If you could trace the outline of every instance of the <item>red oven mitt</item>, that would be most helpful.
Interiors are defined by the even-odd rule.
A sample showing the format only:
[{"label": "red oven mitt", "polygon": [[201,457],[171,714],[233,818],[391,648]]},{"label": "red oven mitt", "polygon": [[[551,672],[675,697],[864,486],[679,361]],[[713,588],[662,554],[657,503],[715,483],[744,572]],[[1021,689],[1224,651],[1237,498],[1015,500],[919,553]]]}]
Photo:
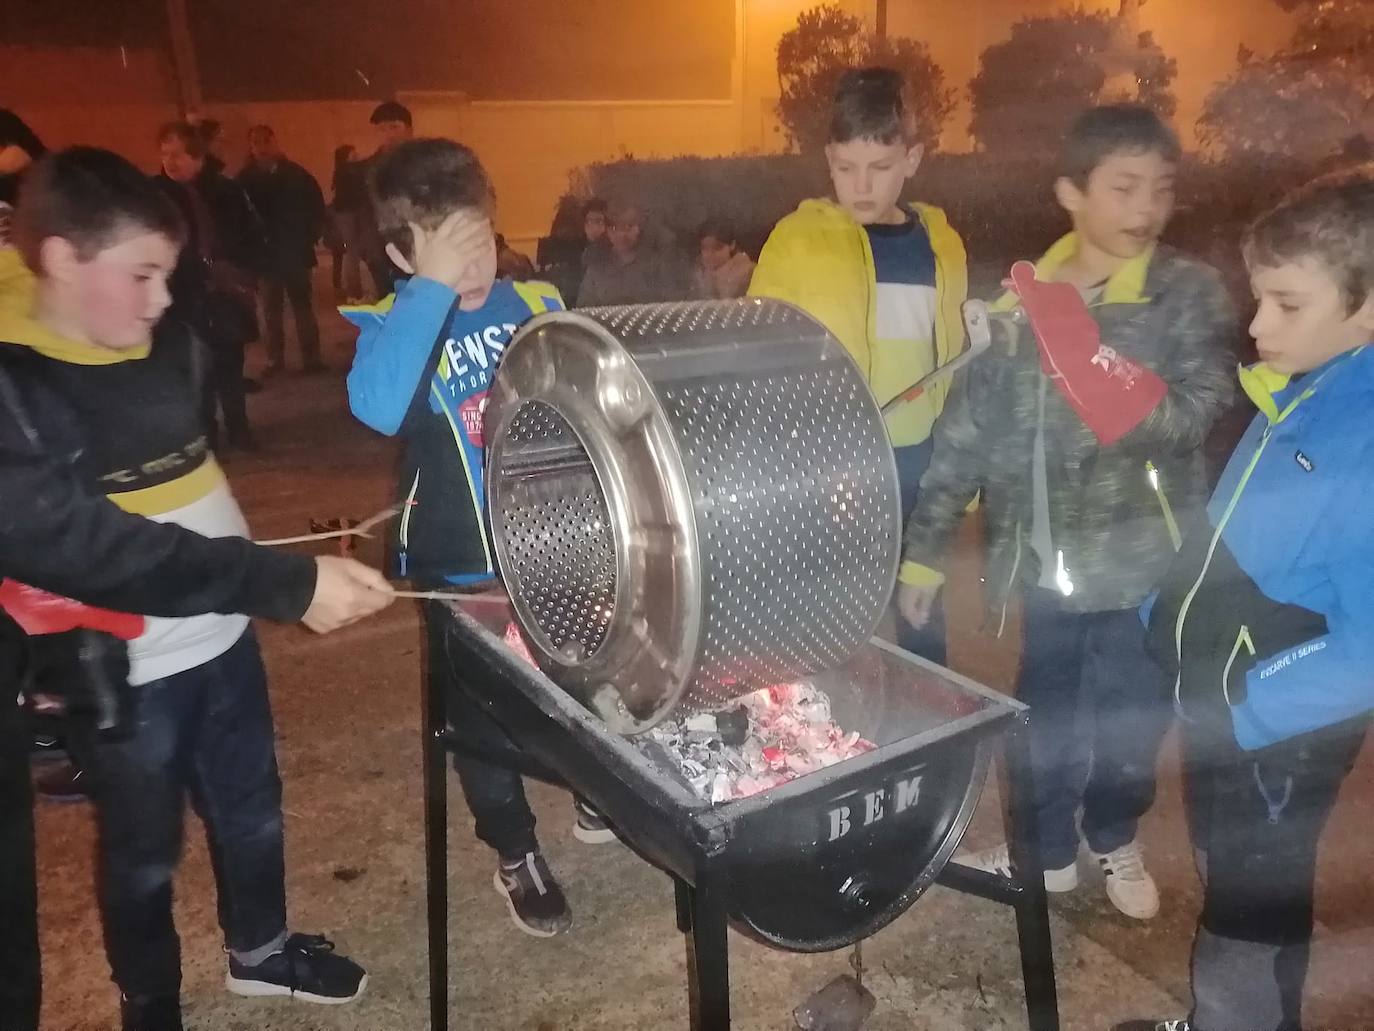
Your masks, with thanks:
[{"label": "red oven mitt", "polygon": [[1069,283],[1037,281],[1033,264],[1022,260],[1011,268],[1010,288],[1020,297],[1022,308],[1037,338],[1042,368],[1068,403],[1104,446],[1113,444],[1141,422],[1158,406],[1167,394],[1167,383],[1151,370],[1126,357],[1101,341],[1099,327],[1091,316],[1078,290]]},{"label": "red oven mitt", "polygon": [[61,633],[80,628],[104,632],[125,640],[131,640],[143,634],[145,623],[143,616],[92,607],[21,583],[11,579],[0,581],[0,605],[29,636]]}]

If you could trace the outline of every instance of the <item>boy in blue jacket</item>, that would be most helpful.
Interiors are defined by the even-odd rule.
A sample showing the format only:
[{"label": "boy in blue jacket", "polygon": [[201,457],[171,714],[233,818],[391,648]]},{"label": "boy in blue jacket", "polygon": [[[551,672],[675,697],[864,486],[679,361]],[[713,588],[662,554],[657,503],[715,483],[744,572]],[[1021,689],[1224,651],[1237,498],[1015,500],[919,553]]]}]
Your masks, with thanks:
[{"label": "boy in blue jacket", "polygon": [[1192,956],[1193,1009],[1186,1020],[1123,1023],[1119,1028],[1194,1031],[1297,1031],[1312,930],[1315,862],[1319,835],[1363,742],[1374,701],[1374,472],[1374,198],[1374,166],[1313,182],[1258,220],[1245,235],[1244,253],[1259,308],[1251,326],[1261,362],[1240,372],[1242,386],[1260,411],[1231,459],[1209,504],[1207,523],[1186,541],[1147,614],[1152,650],[1175,678],[1175,704],[1183,720],[1189,821],[1205,893]]},{"label": "boy in blue jacket", "polygon": [[[384,434],[402,436],[405,445],[399,487],[402,509],[393,543],[398,574],[430,587],[479,584],[498,575],[484,517],[482,414],[495,368],[515,329],[534,314],[563,307],[556,289],[546,284],[496,281],[496,248],[491,219],[495,194],[475,153],[447,139],[418,139],[400,144],[379,159],[372,174],[376,217],[390,260],[410,278],[377,305],[340,309],[361,331],[348,383],[351,410],[360,420]],[[499,853],[495,882],[520,930],[542,938],[558,934],[571,924],[566,900],[540,852],[520,774],[459,753],[453,760],[480,839]],[[429,689],[445,698],[449,720],[466,738],[509,749],[505,734],[459,684],[447,658],[444,636],[448,618],[440,602],[425,602]],[[578,838],[609,841],[614,835],[579,807]]]}]

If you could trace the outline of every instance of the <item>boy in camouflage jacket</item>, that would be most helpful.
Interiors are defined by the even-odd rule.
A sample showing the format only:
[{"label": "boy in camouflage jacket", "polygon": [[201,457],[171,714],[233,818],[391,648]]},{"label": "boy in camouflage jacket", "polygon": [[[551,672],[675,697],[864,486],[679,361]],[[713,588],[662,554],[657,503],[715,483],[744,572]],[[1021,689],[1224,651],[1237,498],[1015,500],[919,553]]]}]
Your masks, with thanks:
[{"label": "boy in camouflage jacket", "polygon": [[[1055,196],[1071,216],[1074,231],[1053,245],[1034,267],[1018,267],[1025,302],[1046,289],[1076,288],[1087,304],[1101,342],[1085,354],[1042,328],[1038,335],[1025,323],[956,381],[934,434],[934,455],[907,528],[898,598],[904,617],[919,626],[944,578],[938,567],[966,506],[981,492],[986,552],[985,579],[992,624],[1002,631],[1011,594],[1022,594],[1024,619],[1017,696],[1030,705],[1031,801],[1038,820],[1040,854],[1049,891],[1070,891],[1078,885],[1079,827],[1105,877],[1108,896],[1119,911],[1143,920],[1156,915],[1160,901],[1135,839],[1137,821],[1154,800],[1156,753],[1169,724],[1168,683],[1148,654],[1136,609],[1169,567],[1180,527],[1208,497],[1201,444],[1233,396],[1231,342],[1237,328],[1232,307],[1217,271],[1157,242],[1172,211],[1179,143],[1156,116],[1142,108],[1120,105],[1090,110],[1077,120],[1066,141]],[[966,859],[969,864],[1006,873],[1010,867],[1006,845]],[[1009,312],[1019,305],[1014,291],[992,306]]]}]

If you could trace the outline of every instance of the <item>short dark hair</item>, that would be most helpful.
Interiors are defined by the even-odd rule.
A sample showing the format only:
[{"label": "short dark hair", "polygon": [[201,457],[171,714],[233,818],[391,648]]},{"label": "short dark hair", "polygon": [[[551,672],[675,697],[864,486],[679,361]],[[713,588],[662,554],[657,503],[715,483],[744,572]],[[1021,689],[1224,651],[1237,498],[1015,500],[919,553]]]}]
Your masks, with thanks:
[{"label": "short dark hair", "polygon": [[870,139],[887,145],[900,141],[909,144],[916,142],[915,118],[902,75],[895,69],[884,67],[849,69],[841,76],[833,98],[829,136],[830,143],[845,143],[855,139]]},{"label": "short dark hair", "polygon": [[1339,284],[1350,315],[1359,310],[1374,293],[1374,164],[1366,164],[1323,176],[1292,192],[1248,227],[1242,239],[1242,252],[1248,267],[1275,267],[1309,258],[1318,261],[1329,270]]},{"label": "short dark hair", "polygon": [[275,139],[275,131],[270,125],[263,123],[259,123],[250,127],[248,131],[248,136],[250,139],[256,136],[260,136]]},{"label": "short dark hair", "polygon": [[1081,113],[1070,126],[1061,149],[1059,161],[1059,175],[1070,180],[1081,189],[1085,188],[1093,171],[1109,157],[1120,154],[1158,153],[1166,162],[1177,163],[1183,154],[1177,136],[1154,111],[1142,105],[1123,103],[1091,108]]},{"label": "short dark hair", "polygon": [[197,132],[208,148],[222,131],[222,123],[218,120],[211,118],[203,118],[194,123]]},{"label": "short dark hair", "polygon": [[192,123],[184,121],[173,121],[164,124],[160,127],[157,138],[159,144],[175,138],[181,140],[188,154],[194,157],[204,157],[207,151],[206,140]]},{"label": "short dark hair", "polygon": [[427,230],[434,229],[454,212],[463,209],[476,209],[490,215],[494,210],[495,193],[475,151],[453,140],[441,138],[420,138],[402,143],[379,159],[373,171],[371,184],[378,228],[385,241],[394,244],[409,260],[413,241],[408,226],[412,222]]},{"label": "short dark hair", "polygon": [[169,197],[151,179],[124,158],[110,151],[89,147],[74,147],[48,154],[31,168],[22,185],[13,223],[13,241],[30,268],[41,273],[39,253],[43,240],[58,236],[71,242],[81,260],[86,261],[131,235],[147,232],[160,233],[179,246],[185,241],[185,228],[181,215]]},{"label": "short dark hair", "polygon": [[399,122],[409,127],[413,127],[412,115],[409,109],[395,100],[388,100],[378,105],[373,111],[370,117],[370,124],[374,125],[386,122]]},{"label": "short dark hair", "polygon": [[703,221],[698,228],[697,237],[698,242],[709,236],[722,243],[738,246],[738,235],[734,223],[725,218],[713,217]]}]

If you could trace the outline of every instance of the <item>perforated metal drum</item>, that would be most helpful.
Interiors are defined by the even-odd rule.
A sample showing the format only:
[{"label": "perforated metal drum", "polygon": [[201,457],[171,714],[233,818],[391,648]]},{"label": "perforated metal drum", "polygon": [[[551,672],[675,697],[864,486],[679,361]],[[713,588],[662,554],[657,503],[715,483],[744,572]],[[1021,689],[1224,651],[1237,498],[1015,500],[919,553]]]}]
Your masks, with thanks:
[{"label": "perforated metal drum", "polygon": [[624,732],[644,731],[679,706],[713,708],[751,690],[840,665],[872,635],[892,589],[899,554],[900,516],[895,466],[880,412],[858,368],[825,329],[793,306],[761,299],[601,308],[539,316],[515,335],[496,378],[487,409],[489,505],[497,556],[519,620],[543,669]]}]

